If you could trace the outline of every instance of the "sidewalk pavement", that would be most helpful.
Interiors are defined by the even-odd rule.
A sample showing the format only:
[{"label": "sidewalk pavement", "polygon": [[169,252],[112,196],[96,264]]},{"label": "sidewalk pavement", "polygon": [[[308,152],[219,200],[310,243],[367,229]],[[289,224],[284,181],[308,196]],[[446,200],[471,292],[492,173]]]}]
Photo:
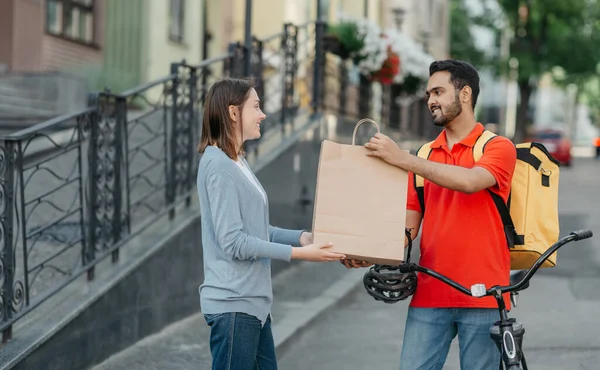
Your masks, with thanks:
[{"label": "sidewalk pavement", "polygon": [[[336,369],[353,370],[376,369],[398,369],[408,306],[408,302],[389,304],[376,301],[367,295],[363,287],[359,286],[344,300],[314,321],[309,329],[293,339],[288,350],[279,354],[279,368],[287,370],[316,369]],[[578,299],[570,292],[574,285],[599,290],[583,280],[570,281],[560,277],[539,275],[532,280],[530,288],[521,293],[518,307],[509,314],[525,325],[524,349],[529,368],[550,370],[569,369],[597,369],[600,358],[600,348],[597,337],[600,324],[597,319],[599,303],[595,299]],[[458,343],[454,340],[444,370],[459,370]]]},{"label": "sidewalk pavement", "polygon": [[[284,349],[291,338],[298,334],[313,320],[345,296],[362,281],[363,270],[348,270],[338,262],[324,263],[299,262],[275,276],[273,280],[274,306],[272,311],[274,339],[278,351]],[[92,368],[92,370],[135,370],[139,369],[150,370],[189,370],[210,369],[211,359],[209,345],[209,328],[200,312],[165,328],[161,332],[148,337]]]},{"label": "sidewalk pavement", "polygon": [[[565,246],[558,251],[557,268],[539,270],[531,281],[530,287],[521,293],[517,307],[508,315],[522,322],[525,328],[524,346],[526,358],[530,369],[600,369],[600,342],[598,338],[600,323],[598,316],[600,312],[600,211],[597,187],[600,180],[598,161],[591,159],[580,159],[570,168],[562,168],[559,201],[561,235],[565,235],[574,229],[591,228],[595,234],[593,238]],[[364,287],[358,285],[348,296],[313,322],[310,329],[295,337],[289,344],[287,350],[279,353],[279,368],[287,370],[316,369],[336,369],[353,370],[376,369],[398,369],[408,302],[401,302],[391,305],[376,301],[366,293]],[[460,370],[456,340],[452,347],[444,370]]]}]

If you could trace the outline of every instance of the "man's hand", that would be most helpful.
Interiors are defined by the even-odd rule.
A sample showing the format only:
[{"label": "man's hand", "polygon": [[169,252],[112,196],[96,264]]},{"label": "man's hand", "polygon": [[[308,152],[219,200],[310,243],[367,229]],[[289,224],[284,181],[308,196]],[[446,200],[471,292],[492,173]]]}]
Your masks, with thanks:
[{"label": "man's hand", "polygon": [[352,259],[343,259],[339,261],[346,267],[349,268],[357,268],[368,267],[374,264],[367,261],[364,261]]},{"label": "man's hand", "polygon": [[411,156],[408,152],[401,149],[399,147],[392,139],[385,135],[377,132],[364,146],[368,149],[367,154],[369,156],[378,157],[390,164],[398,166],[402,161],[405,156]]},{"label": "man's hand", "polygon": [[300,245],[304,247],[305,246],[312,244],[313,244],[313,234],[310,232],[305,232],[307,231],[303,232],[302,233],[300,237]]}]

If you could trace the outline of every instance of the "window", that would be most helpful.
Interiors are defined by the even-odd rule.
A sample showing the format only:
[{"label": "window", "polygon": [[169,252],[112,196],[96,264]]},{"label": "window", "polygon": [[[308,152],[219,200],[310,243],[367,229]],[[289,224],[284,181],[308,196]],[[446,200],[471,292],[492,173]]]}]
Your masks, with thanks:
[{"label": "window", "polygon": [[48,33],[88,44],[94,44],[94,0],[46,0],[46,29]]},{"label": "window", "polygon": [[179,42],[183,42],[184,36],[184,4],[185,0],[170,0],[169,25],[169,38],[174,41]]}]

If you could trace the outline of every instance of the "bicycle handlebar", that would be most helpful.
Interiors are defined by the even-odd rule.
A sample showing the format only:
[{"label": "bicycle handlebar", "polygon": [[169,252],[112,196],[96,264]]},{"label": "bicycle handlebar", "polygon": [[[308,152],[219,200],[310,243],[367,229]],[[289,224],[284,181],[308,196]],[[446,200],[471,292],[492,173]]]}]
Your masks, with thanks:
[{"label": "bicycle handlebar", "polygon": [[419,272],[427,274],[449,285],[467,295],[475,297],[482,297],[517,291],[527,284],[532,277],[542,264],[547,259],[562,246],[570,242],[584,240],[593,236],[592,230],[579,230],[573,232],[559,240],[549,248],[546,252],[542,254],[519,282],[515,284],[507,286],[498,286],[487,289],[483,284],[475,284],[469,289],[463,286],[443,275],[437,272],[414,263],[408,263],[402,264],[398,267],[401,273],[414,272]]},{"label": "bicycle handlebar", "polygon": [[577,241],[582,240],[589,238],[590,238],[593,236],[593,232],[590,230],[579,230],[571,233],[571,235],[573,235],[577,236]]}]

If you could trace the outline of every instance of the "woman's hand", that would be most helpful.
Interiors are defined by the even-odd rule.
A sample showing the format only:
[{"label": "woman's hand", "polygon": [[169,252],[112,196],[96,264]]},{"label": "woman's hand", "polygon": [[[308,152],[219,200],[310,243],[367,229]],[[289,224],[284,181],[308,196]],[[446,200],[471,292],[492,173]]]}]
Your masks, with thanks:
[{"label": "woman's hand", "polygon": [[330,262],[346,258],[346,255],[326,250],[334,244],[330,243],[327,243],[325,244],[310,244],[302,247],[296,248],[292,248],[292,259],[298,259],[316,262]]}]

